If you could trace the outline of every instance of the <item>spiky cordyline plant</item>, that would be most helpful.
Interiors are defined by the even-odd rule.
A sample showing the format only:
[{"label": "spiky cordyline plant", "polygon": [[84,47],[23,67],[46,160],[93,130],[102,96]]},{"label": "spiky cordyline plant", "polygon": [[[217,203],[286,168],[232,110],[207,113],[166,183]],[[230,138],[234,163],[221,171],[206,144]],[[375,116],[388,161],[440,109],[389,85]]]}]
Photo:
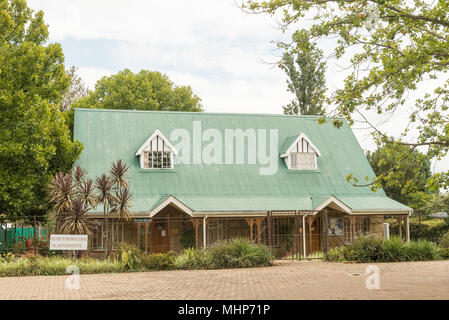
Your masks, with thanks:
[{"label": "spiky cordyline plant", "polygon": [[91,209],[84,204],[82,199],[75,199],[72,204],[69,210],[67,215],[64,217],[60,228],[64,234],[90,234],[91,220],[87,216],[87,212]]},{"label": "spiky cordyline plant", "polygon": [[127,222],[131,220],[131,216],[132,214],[131,210],[132,204],[132,195],[128,188],[124,188],[117,191],[117,198],[111,209],[111,212],[115,217],[117,221],[115,231],[115,235],[118,236],[118,230],[120,225],[120,221]]},{"label": "spiky cordyline plant", "polygon": [[121,188],[128,188],[129,186],[127,174],[129,167],[120,160],[116,160],[118,161],[112,163],[110,171],[111,179],[113,183],[116,187],[116,191],[117,191]]},{"label": "spiky cordyline plant", "polygon": [[110,207],[115,203],[116,199],[112,192],[113,184],[112,180],[104,174],[96,178],[95,187],[98,192],[97,195],[97,201],[103,205],[104,217],[104,221],[106,224],[106,244],[105,257],[109,257],[109,233],[108,224],[107,213]]},{"label": "spiky cordyline plant", "polygon": [[117,198],[116,201],[111,208],[111,213],[118,219],[124,221],[130,221],[131,219],[132,211],[131,213],[132,199],[133,196],[127,187],[123,189],[120,189],[117,194]]},{"label": "spiky cordyline plant", "polygon": [[87,170],[78,165],[78,166],[74,168],[71,172],[73,176],[74,182],[75,180],[75,184],[78,188],[81,185],[84,180],[84,178],[87,174]]},{"label": "spiky cordyline plant", "polygon": [[78,193],[78,197],[83,200],[84,204],[89,207],[94,208],[97,206],[97,196],[95,192],[94,184],[92,179],[87,179],[89,180],[82,181],[82,182],[79,187]]},{"label": "spiky cordyline plant", "polygon": [[67,213],[71,206],[72,206],[75,194],[74,193],[73,180],[71,174],[63,174],[62,172],[58,172],[52,180],[50,184],[50,202],[53,203],[56,216],[55,218],[56,226],[56,230],[59,230],[63,218]]}]

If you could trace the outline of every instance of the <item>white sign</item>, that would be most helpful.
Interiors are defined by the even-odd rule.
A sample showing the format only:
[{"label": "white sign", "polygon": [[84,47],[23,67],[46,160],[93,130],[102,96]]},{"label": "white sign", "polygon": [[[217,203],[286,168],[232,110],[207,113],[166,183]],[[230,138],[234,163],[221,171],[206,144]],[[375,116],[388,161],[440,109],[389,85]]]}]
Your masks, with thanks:
[{"label": "white sign", "polygon": [[50,250],[87,250],[88,235],[50,235]]}]

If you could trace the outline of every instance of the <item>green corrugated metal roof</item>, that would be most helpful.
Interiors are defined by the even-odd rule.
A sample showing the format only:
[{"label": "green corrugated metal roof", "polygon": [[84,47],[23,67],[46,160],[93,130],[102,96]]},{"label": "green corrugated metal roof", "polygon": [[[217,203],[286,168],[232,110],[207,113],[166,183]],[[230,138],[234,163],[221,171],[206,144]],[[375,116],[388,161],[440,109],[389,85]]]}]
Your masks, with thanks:
[{"label": "green corrugated metal roof", "polygon": [[[356,177],[375,176],[352,131],[346,123],[339,129],[328,123],[320,125],[315,116],[288,116],[282,115],[197,113],[133,111],[90,109],[75,109],[74,138],[84,144],[84,150],[76,165],[80,165],[89,171],[89,175],[93,177],[108,171],[111,163],[120,158],[130,166],[130,178],[131,188],[134,195],[134,212],[150,211],[165,195],[173,195],[195,211],[231,211],[236,210],[249,211],[262,209],[283,210],[310,210],[315,206],[315,199],[327,198],[332,194],[341,199],[351,197],[373,197],[372,203],[387,197],[381,189],[376,193],[372,192],[369,187],[353,187],[346,180],[346,175],[353,173]],[[203,164],[176,164],[174,170],[142,170],[139,166],[139,161],[135,154],[138,149],[157,128],[170,140],[170,133],[176,129],[186,129],[193,138],[192,121],[200,121],[202,132],[210,128],[218,129],[224,138],[226,129],[278,129],[278,137],[277,172],[273,175],[259,175],[260,164],[207,165]],[[317,158],[319,170],[312,172],[302,172],[289,171],[280,156],[282,148],[290,139],[298,136],[303,131],[321,152],[321,157]],[[225,152],[223,145],[223,160]]]},{"label": "green corrugated metal roof", "polygon": [[340,200],[348,206],[355,211],[364,211],[362,210],[371,211],[381,210],[390,211],[406,211],[410,210],[410,208],[396,201],[385,196],[381,197],[350,197],[344,196],[346,197],[338,197],[339,201]]},{"label": "green corrugated metal roof", "polygon": [[282,154],[284,154],[288,149],[295,141],[298,138],[299,134],[298,135],[291,137],[286,138],[282,145],[280,152]]},{"label": "green corrugated metal roof", "polygon": [[206,212],[241,211],[256,211],[279,210],[292,210],[292,208],[300,208],[304,210],[311,210],[312,208],[311,204],[312,202],[310,198],[295,198],[291,197],[287,198],[283,197],[275,198],[229,197],[223,198],[211,197],[176,197],[182,202],[190,208],[195,208],[196,211]]}]

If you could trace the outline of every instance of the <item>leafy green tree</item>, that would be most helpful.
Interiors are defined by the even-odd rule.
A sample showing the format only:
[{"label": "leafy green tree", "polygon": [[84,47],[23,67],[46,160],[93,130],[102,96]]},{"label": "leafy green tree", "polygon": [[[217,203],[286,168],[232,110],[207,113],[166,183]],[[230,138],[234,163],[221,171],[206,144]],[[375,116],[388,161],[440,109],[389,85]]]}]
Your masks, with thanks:
[{"label": "leafy green tree", "polygon": [[75,107],[82,108],[118,109],[133,110],[185,111],[189,111],[198,112],[203,111],[199,97],[194,94],[189,86],[176,86],[171,82],[167,76],[159,72],[143,70],[136,74],[126,69],[116,74],[109,77],[104,77],[97,82],[95,86],[95,90],[90,92],[85,98],[81,98],[75,103]]},{"label": "leafy green tree", "polygon": [[323,57],[322,51],[316,47],[316,44],[311,44],[303,33],[296,33],[293,38],[295,45],[291,52],[285,52],[279,66],[284,70],[288,77],[287,83],[289,92],[293,93],[296,98],[283,108],[285,114],[318,115],[324,115],[324,107],[323,105],[326,91],[325,74],[326,64],[322,61]]},{"label": "leafy green tree", "polygon": [[[429,200],[424,194],[438,193],[438,189],[429,189],[428,182],[432,176],[430,168],[430,162],[426,155],[416,150],[410,152],[410,148],[406,146],[397,145],[393,148],[388,144],[377,147],[378,149],[372,152],[368,151],[366,155],[377,177],[379,182],[388,196],[404,204],[418,208],[424,205]],[[401,166],[401,170],[394,170],[398,166],[400,161],[405,161]]]},{"label": "leafy green tree", "polygon": [[42,11],[35,13],[29,8],[24,0],[0,0],[0,212],[9,216],[45,215],[51,207],[48,201],[48,185],[55,172],[69,170],[81,152],[83,146],[77,142],[72,142],[63,117],[59,110],[62,97],[70,84],[64,69],[64,57],[59,44],[47,44],[48,38],[47,26],[44,22]]},{"label": "leafy green tree", "polygon": [[[449,150],[449,80],[446,75],[449,68],[449,2],[445,0],[432,1],[406,0],[387,1],[383,0],[331,0],[327,1],[315,0],[244,0],[242,5],[243,9],[252,13],[278,14],[282,15],[282,29],[301,27],[294,33],[304,33],[311,41],[324,40],[335,44],[332,54],[337,60],[348,62],[346,69],[349,73],[343,84],[328,95],[337,116],[345,117],[352,125],[355,117],[365,116],[371,111],[389,115],[396,110],[406,110],[410,117],[410,125],[403,128],[403,133],[396,143],[413,147],[420,146],[429,146],[429,156],[438,158],[445,155]],[[449,186],[449,172],[434,175],[435,180],[445,186]],[[394,143],[388,139],[387,133],[382,131],[370,122],[366,121],[385,142]],[[418,134],[414,136],[408,135],[410,128],[415,128]],[[334,124],[338,126],[342,125],[341,119],[333,119]],[[402,161],[396,170],[401,170],[406,161]]]}]

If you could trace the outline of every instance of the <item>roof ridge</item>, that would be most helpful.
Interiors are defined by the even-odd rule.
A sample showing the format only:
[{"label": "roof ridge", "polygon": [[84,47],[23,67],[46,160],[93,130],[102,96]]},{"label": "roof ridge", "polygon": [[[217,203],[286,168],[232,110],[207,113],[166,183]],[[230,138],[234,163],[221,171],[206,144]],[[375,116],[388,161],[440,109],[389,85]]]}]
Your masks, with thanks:
[{"label": "roof ridge", "polygon": [[[301,118],[308,119],[306,118],[314,119],[318,119],[322,117],[318,115],[292,115],[280,114],[258,113],[250,113],[216,112],[198,112],[176,111],[168,111],[146,110],[135,110],[113,109],[108,109],[86,108],[74,108],[75,111],[100,112],[105,112],[128,113],[139,113],[172,114],[183,114],[207,115],[216,115],[239,116],[250,116],[273,117],[284,117]],[[324,117],[327,119],[337,119],[346,120],[341,117]]]}]

